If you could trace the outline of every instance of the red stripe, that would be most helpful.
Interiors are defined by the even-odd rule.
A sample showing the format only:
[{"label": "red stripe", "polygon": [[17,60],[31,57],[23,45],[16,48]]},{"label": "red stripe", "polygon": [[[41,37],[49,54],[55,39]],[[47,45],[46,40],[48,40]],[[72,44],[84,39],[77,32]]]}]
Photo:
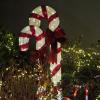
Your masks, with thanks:
[{"label": "red stripe", "polygon": [[35,32],[35,30],[34,26],[30,26],[30,31],[32,32],[32,36],[34,36]]},{"label": "red stripe", "polygon": [[57,14],[56,12],[55,14],[54,14],[51,16],[50,17],[48,20],[49,23],[54,19],[59,16]]},{"label": "red stripe", "polygon": [[60,32],[61,31],[61,27],[59,25],[55,30],[55,32]]},{"label": "red stripe", "polygon": [[46,33],[43,32],[42,34],[37,37],[36,36],[36,41],[38,41],[45,37]]},{"label": "red stripe", "polygon": [[29,47],[29,43],[24,44],[20,45],[19,44],[20,50],[21,50]]},{"label": "red stripe", "polygon": [[48,19],[47,10],[45,5],[42,5],[41,8],[42,8],[42,12],[44,16],[44,17]]},{"label": "red stripe", "polygon": [[61,48],[57,48],[57,53],[61,52],[62,48],[60,47]]},{"label": "red stripe", "polygon": [[51,77],[52,77],[58,72],[61,67],[61,64],[58,64],[53,70],[51,73]]},{"label": "red stripe", "polygon": [[40,15],[35,13],[31,13],[30,16],[30,17],[35,18],[40,20],[44,18]]},{"label": "red stripe", "polygon": [[88,89],[85,90],[85,95],[89,96],[88,95]]},{"label": "red stripe", "polygon": [[19,37],[23,37],[24,38],[25,37],[30,38],[31,36],[31,34],[23,33],[22,32],[19,36]]}]

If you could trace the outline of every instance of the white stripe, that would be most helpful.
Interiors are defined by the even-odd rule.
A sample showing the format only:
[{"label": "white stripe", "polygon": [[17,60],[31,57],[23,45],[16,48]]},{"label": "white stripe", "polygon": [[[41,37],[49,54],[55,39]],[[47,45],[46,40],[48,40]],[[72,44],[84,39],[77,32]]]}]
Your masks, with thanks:
[{"label": "white stripe", "polygon": [[47,14],[48,14],[48,18],[57,12],[52,8],[50,6],[46,6]]},{"label": "white stripe", "polygon": [[85,99],[86,100],[88,100],[88,96],[86,94]]},{"label": "white stripe", "polygon": [[36,42],[36,50],[38,50],[42,48],[45,44],[45,38],[40,39],[42,40]]},{"label": "white stripe", "polygon": [[33,18],[29,18],[29,25],[33,25],[39,27],[40,27],[41,21],[39,19]]},{"label": "white stripe", "polygon": [[55,31],[55,29],[59,26],[60,22],[58,17],[54,19],[49,23],[49,28],[51,31]]},{"label": "white stripe", "polygon": [[29,38],[25,37],[19,37],[19,45],[27,44],[29,42]]},{"label": "white stripe", "polygon": [[24,27],[21,31],[21,33],[24,33],[32,35],[32,32],[30,30],[30,26],[28,26]]},{"label": "white stripe", "polygon": [[35,36],[37,37],[43,33],[43,31],[38,27],[34,27],[35,31]]},{"label": "white stripe", "polygon": [[32,12],[33,13],[35,13],[41,16],[43,16],[42,10],[41,6],[39,6],[35,8]]},{"label": "white stripe", "polygon": [[51,79],[55,86],[57,86],[57,83],[61,81],[61,67],[58,72],[57,71],[56,75],[54,75]]}]

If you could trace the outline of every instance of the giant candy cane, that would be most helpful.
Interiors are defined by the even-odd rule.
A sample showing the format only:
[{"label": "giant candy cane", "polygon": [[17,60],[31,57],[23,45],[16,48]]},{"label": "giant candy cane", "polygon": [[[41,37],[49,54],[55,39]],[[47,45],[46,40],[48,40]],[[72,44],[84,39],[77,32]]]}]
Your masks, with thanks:
[{"label": "giant candy cane", "polygon": [[[29,22],[29,26],[25,27],[21,32],[20,36],[19,37],[19,42],[20,50],[23,51],[27,51],[29,47],[29,41],[30,37],[35,36],[36,40],[36,50],[40,50],[45,46],[47,46],[44,44],[49,44],[45,42],[45,38],[46,34],[51,33],[53,34],[51,38],[50,40],[49,38],[49,42],[52,44],[49,45],[50,49],[50,54],[52,54],[52,47],[53,43],[56,43],[51,41],[54,41],[55,39],[57,46],[56,48],[58,50],[56,51],[57,55],[56,53],[56,59],[57,57],[56,61],[52,61],[52,57],[50,58],[51,60],[49,61],[50,65],[51,77],[51,79],[55,86],[56,86],[59,81],[60,83],[61,77],[61,63],[60,65],[61,59],[61,43],[59,42],[60,38],[61,38],[65,35],[64,34],[62,30],[59,25],[59,18],[55,10],[48,6],[40,6],[36,8],[35,8],[30,15]],[[43,18],[47,19],[48,23],[49,21],[49,25],[48,29],[52,32],[48,32],[48,31],[45,33],[39,28],[41,23],[41,19],[43,19]],[[50,35],[51,34],[47,35],[50,36]]]},{"label": "giant candy cane", "polygon": [[[45,18],[45,20],[46,18],[49,24],[49,30],[51,30],[51,31],[56,33],[57,31],[58,35],[57,33],[58,37],[60,32],[61,35],[62,31],[61,33],[61,28],[59,27],[59,23],[60,23],[58,15],[54,9],[48,6],[40,6],[36,8],[35,8],[30,15],[29,21],[29,25],[32,25],[40,27],[41,23],[41,19]],[[59,83],[61,79],[61,67],[60,69],[61,65],[60,63],[61,61],[61,43],[57,42],[57,62],[55,63],[50,62],[50,68],[51,72],[52,80],[55,86],[56,84],[57,86],[58,81]],[[40,42],[42,42],[41,39]]]}]

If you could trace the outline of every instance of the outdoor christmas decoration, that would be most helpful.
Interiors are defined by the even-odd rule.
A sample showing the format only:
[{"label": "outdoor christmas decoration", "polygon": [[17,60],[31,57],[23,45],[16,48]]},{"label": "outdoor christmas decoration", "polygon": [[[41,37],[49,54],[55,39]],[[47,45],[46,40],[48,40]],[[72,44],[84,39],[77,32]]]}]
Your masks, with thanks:
[{"label": "outdoor christmas decoration", "polygon": [[[56,86],[57,86],[58,82],[59,84],[61,80],[61,63],[60,65],[61,59],[61,43],[63,43],[65,39],[65,34],[59,24],[60,23],[58,15],[54,9],[48,6],[40,6],[36,8],[35,8],[30,15],[29,22],[29,26],[26,26],[21,32],[19,36],[19,42],[20,50],[25,52],[26,51],[29,49],[29,44],[30,46],[29,40],[31,37],[35,37],[36,43],[36,49],[34,53],[34,50],[31,56],[30,55],[31,60],[36,60],[36,59],[40,62],[45,63],[44,59],[47,59],[47,63],[50,64],[50,76],[52,81],[55,87]],[[49,24],[47,30],[43,31],[40,27],[40,24],[42,19],[47,19],[47,20]],[[58,88],[57,88],[58,94],[61,95],[59,92]],[[46,53],[48,52],[48,47],[50,52],[51,53]]]},{"label": "outdoor christmas decoration", "polygon": [[85,100],[88,100],[88,86],[86,84],[85,91]]},{"label": "outdoor christmas decoration", "polygon": [[[88,100],[99,100],[100,98],[100,45],[98,44],[93,45],[87,48],[87,47],[83,48],[84,46],[85,45],[81,45],[81,38],[77,40],[75,37],[75,40],[69,41],[69,45],[67,42],[61,49],[63,43],[65,39],[64,37],[64,33],[60,26],[60,22],[59,17],[55,10],[48,6],[43,6],[45,5],[37,7],[31,12],[31,13],[29,17],[29,23],[26,27],[22,29],[19,35],[19,41],[19,46],[18,48],[17,40],[18,38],[14,37],[14,33],[8,32],[6,28],[4,29],[0,28],[0,83],[0,100],[74,100],[72,99],[81,100],[85,99]],[[45,20],[48,22],[47,29],[43,29],[45,28],[42,22],[45,22]],[[62,60],[62,64],[60,64],[61,59]],[[62,59],[61,56],[61,50],[62,52]],[[62,69],[62,75],[61,73],[61,67]],[[21,48],[18,52],[19,47]],[[61,77],[62,76],[62,80],[60,81]],[[33,44],[34,46],[36,48],[33,48]]]},{"label": "outdoor christmas decoration", "polygon": [[[28,56],[30,52],[29,51],[25,53],[21,52],[17,52],[16,57],[14,53],[10,55],[7,55],[9,59],[8,60],[4,59],[1,60],[5,63],[0,63],[0,99],[3,100],[3,99],[8,100],[15,100],[13,99],[24,100],[22,99],[30,100],[31,98],[34,100],[36,100],[36,97],[44,98],[48,100],[50,100],[50,98],[55,98],[56,100],[57,95],[56,86],[55,88],[52,82],[48,73],[50,72],[49,67],[41,64],[37,63],[38,61],[35,63],[30,64],[28,58],[25,57]],[[100,74],[99,76],[100,70],[99,68],[100,64],[100,51],[99,47],[97,48],[93,47],[83,48],[75,43],[74,43],[70,45],[69,44],[69,47],[67,43],[67,47],[63,47],[62,51],[62,88],[63,94],[64,98],[61,100],[66,99],[65,97],[70,97],[68,98],[73,99],[73,95],[74,91],[73,90],[73,86],[77,86],[75,87],[78,88],[76,99],[79,100],[85,99],[85,87],[87,83],[88,85],[88,99],[91,100],[100,99]],[[2,33],[3,38],[1,39],[0,44],[3,43],[4,45],[5,46],[7,42],[5,39],[7,35],[5,35],[9,33],[7,32],[6,34]],[[9,51],[10,53],[13,49],[13,45],[12,47],[10,52],[9,50],[1,49],[1,55],[4,51],[6,55],[8,52]],[[18,51],[17,46],[19,44],[15,44],[15,41],[14,42],[14,47],[16,47],[16,49],[14,50]],[[15,40],[17,40],[16,37],[13,37]],[[62,98],[60,95],[59,98]],[[12,41],[8,42],[11,43]],[[41,91],[39,90],[44,89]],[[8,40],[10,38],[9,36]],[[6,41],[4,42],[3,42],[4,40]],[[33,57],[32,60],[34,60]],[[45,58],[44,61],[46,61]],[[61,89],[61,88],[57,88],[60,89]],[[20,91],[20,95],[19,93]]]}]

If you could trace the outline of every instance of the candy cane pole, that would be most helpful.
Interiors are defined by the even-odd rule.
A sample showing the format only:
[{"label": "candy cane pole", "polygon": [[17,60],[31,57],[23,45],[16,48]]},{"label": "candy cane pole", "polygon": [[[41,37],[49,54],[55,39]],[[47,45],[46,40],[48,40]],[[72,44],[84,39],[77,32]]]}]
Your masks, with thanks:
[{"label": "candy cane pole", "polygon": [[88,88],[86,86],[85,91],[85,100],[88,100]]},{"label": "candy cane pole", "polygon": [[[54,86],[57,86],[57,83],[61,81],[61,63],[60,65],[61,61],[61,44],[59,43],[57,43],[57,63],[50,63],[51,79],[54,84]],[[62,92],[58,90],[58,96],[57,94],[58,100],[61,100],[62,96],[61,95]]]},{"label": "candy cane pole", "polygon": [[[36,8],[32,11],[32,12],[29,19],[29,25],[32,25],[40,27],[41,21],[41,19],[46,18],[49,23],[49,28],[52,32],[56,32],[55,31],[59,26],[60,20],[59,22],[59,17],[57,15],[56,11],[52,8],[48,6],[40,6]],[[50,67],[51,75],[51,79],[54,84],[54,86],[57,86],[57,83],[61,81],[61,63],[60,65],[61,59],[61,45],[58,41],[57,44],[57,62],[55,63],[50,62]],[[42,44],[42,41],[40,40],[41,41],[37,41]],[[61,95],[61,92],[58,94]],[[51,46],[50,49],[51,51]]]}]

